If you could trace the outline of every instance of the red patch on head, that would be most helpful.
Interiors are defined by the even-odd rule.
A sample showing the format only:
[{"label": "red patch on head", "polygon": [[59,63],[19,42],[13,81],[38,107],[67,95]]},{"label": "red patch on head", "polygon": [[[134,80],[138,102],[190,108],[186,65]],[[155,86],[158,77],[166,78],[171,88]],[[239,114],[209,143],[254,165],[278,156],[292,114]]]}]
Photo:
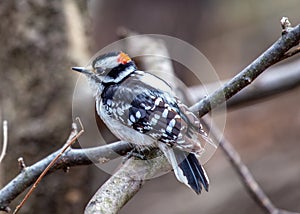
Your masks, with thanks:
[{"label": "red patch on head", "polygon": [[118,61],[119,63],[124,64],[125,64],[131,61],[131,58],[126,54],[122,52],[119,54]]}]

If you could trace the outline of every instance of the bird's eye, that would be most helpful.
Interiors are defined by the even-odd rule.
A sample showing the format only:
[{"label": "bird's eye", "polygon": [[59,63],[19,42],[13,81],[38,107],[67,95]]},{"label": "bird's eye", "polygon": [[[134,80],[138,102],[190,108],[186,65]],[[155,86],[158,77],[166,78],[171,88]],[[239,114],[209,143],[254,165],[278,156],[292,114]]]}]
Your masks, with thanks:
[{"label": "bird's eye", "polygon": [[98,74],[103,74],[105,70],[103,68],[99,67],[98,68],[97,66],[96,71]]}]

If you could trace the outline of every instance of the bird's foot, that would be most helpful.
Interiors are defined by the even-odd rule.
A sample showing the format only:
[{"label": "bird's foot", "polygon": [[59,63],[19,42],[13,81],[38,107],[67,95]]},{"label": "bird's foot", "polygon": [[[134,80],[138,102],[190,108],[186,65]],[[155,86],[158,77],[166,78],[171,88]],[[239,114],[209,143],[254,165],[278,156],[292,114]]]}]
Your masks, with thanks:
[{"label": "bird's foot", "polygon": [[122,161],[123,164],[129,159],[133,157],[139,159],[143,160],[147,160],[145,152],[147,151],[143,150],[140,150],[136,148],[134,148],[126,154],[123,159],[123,163]]}]

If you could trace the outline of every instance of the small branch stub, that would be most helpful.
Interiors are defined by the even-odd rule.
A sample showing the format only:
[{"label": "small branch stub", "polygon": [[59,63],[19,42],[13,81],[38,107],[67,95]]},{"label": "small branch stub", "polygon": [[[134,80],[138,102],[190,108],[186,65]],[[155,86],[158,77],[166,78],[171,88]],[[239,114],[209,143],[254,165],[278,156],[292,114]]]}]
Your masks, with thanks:
[{"label": "small branch stub", "polygon": [[18,163],[20,171],[21,172],[25,170],[26,169],[26,165],[24,161],[23,157],[19,157],[18,159]]},{"label": "small branch stub", "polygon": [[77,127],[75,123],[72,123],[72,130],[70,134],[66,144],[64,145],[60,151],[55,157],[47,166],[40,175],[35,182],[31,188],[25,196],[21,202],[16,208],[13,213],[13,214],[17,214],[21,208],[35,189],[42,179],[50,169],[55,163],[62,155],[67,149],[69,149],[72,144],[82,135],[84,131],[80,118],[76,118],[79,122],[81,126],[82,129],[78,133]]},{"label": "small branch stub", "polygon": [[281,22],[280,20],[282,29],[282,34],[284,34],[288,32],[290,28],[291,30],[292,26],[288,18],[286,17],[282,17]]}]

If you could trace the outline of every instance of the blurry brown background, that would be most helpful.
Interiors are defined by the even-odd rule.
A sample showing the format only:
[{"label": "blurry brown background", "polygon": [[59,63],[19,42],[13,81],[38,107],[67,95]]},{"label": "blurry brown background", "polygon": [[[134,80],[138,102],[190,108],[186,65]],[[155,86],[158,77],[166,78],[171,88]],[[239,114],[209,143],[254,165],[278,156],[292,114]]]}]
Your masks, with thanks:
[{"label": "blurry brown background", "polygon": [[[254,59],[280,36],[281,31],[279,22],[282,16],[288,16],[293,25],[300,23],[299,0],[270,0],[240,1],[236,0],[220,1],[175,0],[171,1],[119,0],[103,1],[82,1],[12,0],[0,2],[0,65],[1,69],[0,88],[0,111],[2,119],[7,119],[9,124],[9,145],[6,157],[0,167],[0,186],[4,185],[18,173],[17,158],[22,156],[29,166],[60,147],[70,131],[73,90],[77,76],[70,71],[70,66],[82,64],[87,61],[86,56],[117,40],[116,31],[120,25],[141,33],[165,34],[179,38],[197,47],[210,61],[222,79],[230,78],[238,72]],[[300,88],[267,101],[228,113],[225,135],[233,143],[262,187],[278,207],[300,212],[300,148],[299,144],[300,110]],[[212,213],[263,213],[249,196],[221,151],[217,151],[215,155],[206,165],[211,181],[210,192],[197,196],[183,185],[179,185],[172,173],[147,182],[140,192],[119,213]],[[96,190],[109,176],[94,166],[73,167],[69,173],[59,171],[45,178],[20,213],[82,213],[86,204]],[[80,27],[78,16],[85,25],[78,34],[70,30],[71,26]],[[85,44],[80,43],[82,34],[88,36]],[[72,48],[75,43],[82,48],[76,49]],[[192,85],[192,81],[187,78],[183,80]],[[13,208],[21,196],[12,204]],[[292,60],[299,60],[298,56]]]}]

